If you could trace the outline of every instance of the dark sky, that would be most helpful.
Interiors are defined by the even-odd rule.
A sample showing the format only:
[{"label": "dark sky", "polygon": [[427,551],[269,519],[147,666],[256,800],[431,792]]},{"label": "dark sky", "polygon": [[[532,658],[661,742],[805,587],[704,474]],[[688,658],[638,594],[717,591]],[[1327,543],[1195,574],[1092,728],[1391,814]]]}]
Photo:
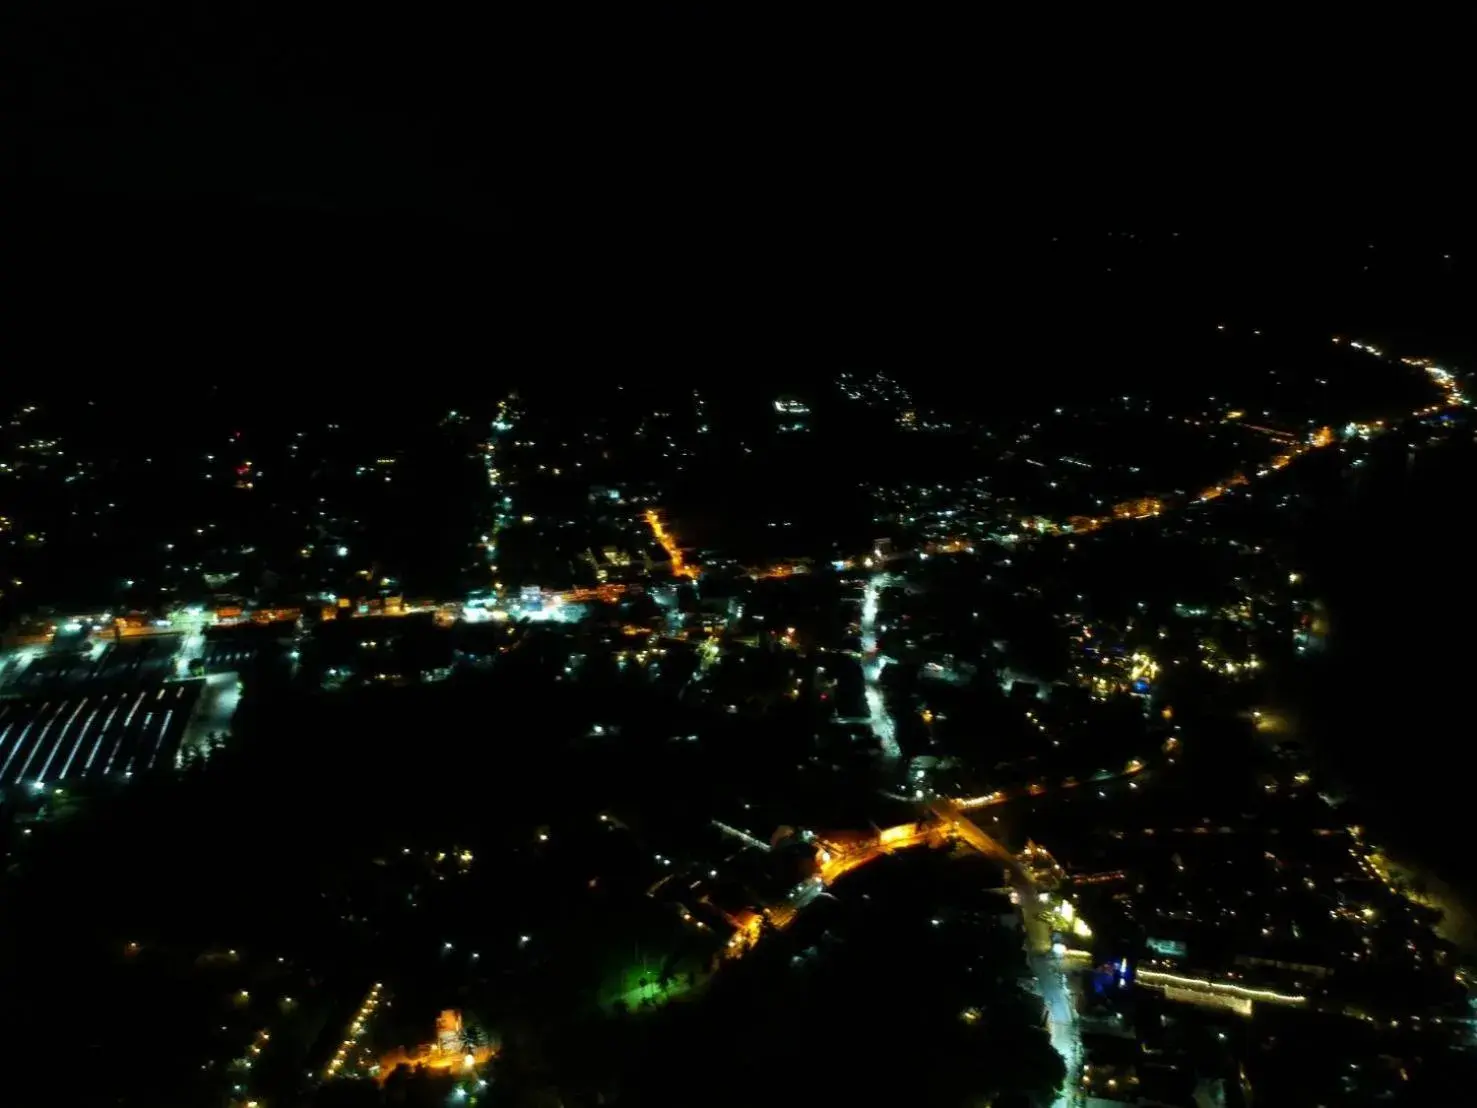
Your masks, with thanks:
[{"label": "dark sky", "polygon": [[[459,9],[276,7],[247,1],[20,0],[5,6],[0,43],[17,133],[3,147],[17,177],[39,188],[442,220],[465,230],[644,235],[660,224],[664,237],[724,229],[747,236],[780,230],[857,237],[884,225],[903,240],[971,233],[1051,210],[1081,225],[1143,226],[1143,207],[1167,222],[1218,219],[1247,224],[1276,211],[1287,221],[1339,222],[1358,211],[1380,160],[1423,168],[1427,194],[1439,187],[1443,147],[1422,143],[1426,128],[1439,129],[1437,26],[1416,28],[1428,104],[1400,116],[1409,82],[1385,59],[1398,56],[1410,34],[1392,19],[1305,26],[1206,16],[1205,26],[1040,13],[901,17],[891,8],[785,13],[675,5],[589,11],[515,2]],[[1400,142],[1379,146],[1372,130],[1397,116]],[[1358,166],[1329,190],[1321,182],[1345,162]],[[1413,205],[1399,212],[1404,222],[1430,214]]]},{"label": "dark sky", "polygon": [[[775,18],[723,9],[701,17],[681,5],[595,15],[526,4],[491,4],[457,20],[422,9],[270,12],[263,4],[19,0],[2,16],[0,60],[11,87],[0,150],[3,318],[47,349],[94,355],[151,346],[162,369],[200,359],[311,366],[420,356],[444,364],[553,360],[676,375],[702,359],[738,368],[759,359],[805,365],[869,358],[944,362],[1005,338],[1025,350],[1070,326],[1212,310],[1443,329],[1461,310],[1473,252],[1440,267],[1466,223],[1441,214],[1442,148],[1420,142],[1430,111],[1402,117],[1398,145],[1350,145],[1332,113],[1286,97],[1293,64],[1306,92],[1330,88],[1361,130],[1391,116],[1402,80],[1365,62],[1361,49],[1400,43],[1386,24],[1313,29],[1218,23],[1213,36],[1180,25],[1187,46],[1138,64],[1082,23],[1035,28],[1016,16],[943,23],[860,12]],[[1092,241],[1112,229],[1185,233],[1173,248]],[[1419,186],[1421,202],[1370,183],[1383,167]],[[1183,82],[1195,73],[1210,89],[1196,99]],[[1251,43],[1275,63],[1248,69]],[[1276,107],[1268,126],[1240,117]]]},{"label": "dark sky", "polygon": [[[457,69],[466,61],[452,38],[441,61],[416,50],[415,21],[398,37],[395,25],[374,26],[371,15],[353,21],[326,14],[279,18],[260,5],[231,1],[205,5],[64,0],[61,4],[24,3],[11,6],[7,61],[20,93],[19,140],[12,148],[20,178],[38,190],[209,204],[229,203],[344,213],[419,214],[475,228],[496,229],[505,215],[489,182],[480,176],[508,120],[491,114],[476,135],[457,130],[467,122],[454,101]],[[491,44],[483,57],[487,68],[498,65],[500,52]]]}]

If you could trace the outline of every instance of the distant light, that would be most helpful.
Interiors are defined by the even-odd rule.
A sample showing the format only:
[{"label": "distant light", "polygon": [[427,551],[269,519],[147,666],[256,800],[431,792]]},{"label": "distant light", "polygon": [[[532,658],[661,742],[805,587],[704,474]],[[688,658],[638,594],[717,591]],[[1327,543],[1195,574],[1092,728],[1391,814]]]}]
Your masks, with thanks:
[{"label": "distant light", "polygon": [[339,545],[336,551],[338,557],[342,558],[347,557],[349,550],[347,546]]}]

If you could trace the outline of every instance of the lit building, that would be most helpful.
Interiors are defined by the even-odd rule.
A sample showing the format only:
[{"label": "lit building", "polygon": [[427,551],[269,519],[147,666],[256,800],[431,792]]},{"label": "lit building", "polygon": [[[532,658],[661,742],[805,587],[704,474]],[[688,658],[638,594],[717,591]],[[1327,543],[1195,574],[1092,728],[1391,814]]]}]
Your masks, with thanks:
[{"label": "lit building", "polygon": [[805,403],[792,396],[783,396],[774,401],[774,408],[777,415],[777,429],[781,432],[803,432],[809,429],[810,408]]},{"label": "lit building", "polygon": [[420,1046],[409,1052],[400,1046],[380,1058],[378,1078],[383,1082],[399,1065],[457,1073],[472,1072],[490,1060],[497,1052],[493,1045],[470,1045],[467,1040],[461,1012],[452,1008],[441,1012],[437,1018],[435,1041]]}]

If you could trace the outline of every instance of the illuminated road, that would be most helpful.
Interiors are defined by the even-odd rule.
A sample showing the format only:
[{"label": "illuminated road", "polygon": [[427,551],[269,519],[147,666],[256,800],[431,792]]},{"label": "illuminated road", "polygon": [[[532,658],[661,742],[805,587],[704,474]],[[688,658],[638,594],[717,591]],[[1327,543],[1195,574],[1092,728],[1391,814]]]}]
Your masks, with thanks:
[{"label": "illuminated road", "polygon": [[[1246,486],[1287,467],[1299,458],[1336,444],[1336,436],[1329,426],[1320,427],[1308,438],[1300,441],[1287,432],[1243,423],[1236,424],[1266,434],[1281,444],[1284,450],[1253,470],[1253,478],[1239,471],[1191,496],[1167,500],[1146,496],[1116,504],[1108,514],[1094,517],[1076,516],[1068,519],[1072,533],[1090,533],[1113,523],[1154,518],[1170,512],[1216,500],[1236,488]],[[1391,417],[1391,423],[1407,418],[1420,419],[1471,405],[1471,399],[1462,393],[1459,383],[1452,373],[1422,358],[1399,358],[1405,365],[1422,369],[1440,394],[1436,403]],[[840,566],[882,566],[923,556],[925,550],[893,550],[885,555],[876,550],[867,555],[844,559]],[[928,553],[945,554],[974,551],[973,542],[968,539],[942,538],[926,544]],[[1385,360],[1385,355],[1375,347],[1351,341],[1349,346]],[[1061,525],[1050,524],[1041,533],[1050,534],[1064,533]],[[1384,429],[1387,421],[1381,420],[1367,426]],[[1016,538],[1034,537],[1029,531]],[[1344,341],[1335,336],[1334,343]]]},{"label": "illuminated road", "polygon": [[878,614],[880,595],[891,579],[887,573],[874,573],[868,577],[864,590],[860,623],[860,637],[863,656],[864,696],[868,711],[869,725],[885,759],[896,762],[901,756],[901,749],[896,739],[896,730],[894,721],[886,709],[885,700],[880,684],[880,676],[889,661],[877,655],[876,623]]},{"label": "illuminated road", "polygon": [[1066,1077],[1053,1108],[1069,1108],[1075,1103],[1082,1058],[1081,1036],[1070,986],[1062,969],[1060,959],[1051,951],[1051,927],[1041,916],[1038,892],[1027,870],[1005,847],[974,824],[955,802],[943,797],[930,802],[930,810],[962,840],[982,854],[1004,864],[1011,884],[1018,897],[1027,941],[1028,960],[1048,1015],[1048,1030],[1052,1044],[1066,1064]]},{"label": "illuminated road", "polygon": [[1065,1061],[1066,1074],[1061,1091],[1054,1102],[1054,1108],[1067,1108],[1078,1103],[1079,1080],[1083,1058],[1081,1035],[1070,984],[1067,980],[1062,961],[1050,948],[1050,926],[1040,917],[1038,896],[1023,890],[1020,894],[1022,915],[1027,935],[1028,961],[1035,977],[1048,1015],[1048,1032],[1052,1046]]},{"label": "illuminated road", "polygon": [[657,511],[649,509],[644,513],[644,518],[656,541],[668,555],[672,576],[696,579],[700,574],[700,567],[686,563],[683,554],[674,537],[666,528],[664,522]]}]

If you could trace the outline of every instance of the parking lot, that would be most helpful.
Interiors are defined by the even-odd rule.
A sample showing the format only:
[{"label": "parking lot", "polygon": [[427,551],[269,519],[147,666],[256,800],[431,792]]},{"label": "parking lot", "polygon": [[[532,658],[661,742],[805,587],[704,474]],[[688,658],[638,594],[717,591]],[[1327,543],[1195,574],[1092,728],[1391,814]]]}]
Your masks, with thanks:
[{"label": "parking lot", "polygon": [[212,628],[205,633],[200,655],[205,674],[230,673],[253,669],[259,664],[280,663],[287,652],[282,640],[291,635],[291,624],[280,622],[271,624],[246,624]]},{"label": "parking lot", "polygon": [[203,684],[192,681],[134,689],[79,694],[44,694],[0,702],[0,789],[26,785],[37,790],[65,782],[98,781],[111,776],[123,778],[172,767],[182,734]]},{"label": "parking lot", "polygon": [[6,691],[12,694],[62,694],[88,683],[129,685],[162,680],[171,675],[173,658],[180,645],[180,635],[160,634],[113,643],[101,640],[81,650],[57,650],[40,653],[10,675]]}]

